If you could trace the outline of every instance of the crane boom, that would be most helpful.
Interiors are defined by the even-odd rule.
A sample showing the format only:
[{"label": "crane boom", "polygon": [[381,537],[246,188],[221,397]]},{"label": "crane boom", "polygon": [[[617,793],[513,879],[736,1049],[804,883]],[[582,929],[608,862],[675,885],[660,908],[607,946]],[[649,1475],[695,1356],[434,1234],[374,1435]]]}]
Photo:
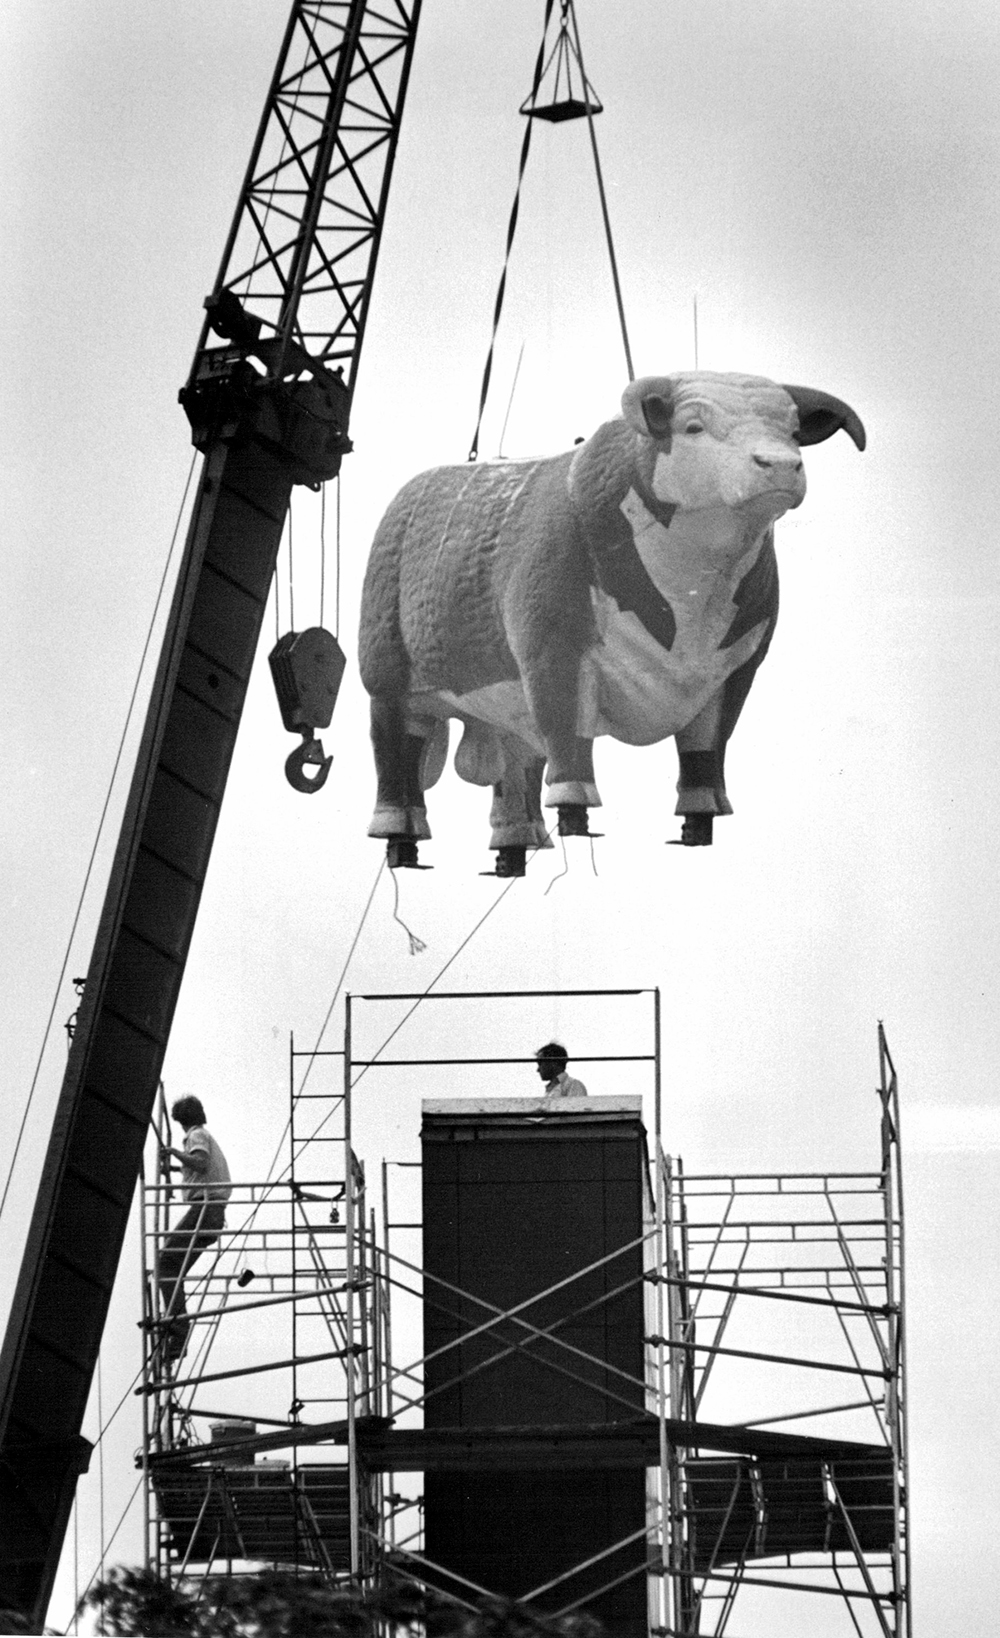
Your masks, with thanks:
[{"label": "crane boom", "polygon": [[189,380],[180,394],[204,461],[133,778],[0,1357],[0,1606],[21,1611],[41,1631],[80,1472],[86,1471],[91,1447],[81,1429],[293,483],[317,486],[336,473],[349,444],[347,426],[420,10],[420,0],[295,0]]}]

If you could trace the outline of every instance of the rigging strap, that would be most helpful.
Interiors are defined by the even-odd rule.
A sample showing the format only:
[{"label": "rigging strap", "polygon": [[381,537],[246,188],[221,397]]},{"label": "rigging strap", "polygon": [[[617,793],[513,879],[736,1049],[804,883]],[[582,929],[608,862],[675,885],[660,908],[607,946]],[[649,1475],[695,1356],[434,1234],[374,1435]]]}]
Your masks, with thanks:
[{"label": "rigging strap", "polygon": [[[480,433],[491,377],[495,344],[504,300],[508,268],[518,219],[521,190],[530,148],[532,126],[535,117],[557,120],[586,117],[618,315],[629,381],[635,378],[608,208],[594,126],[594,113],[602,111],[586,78],[578,25],[573,0],[561,0],[561,22],[557,44],[546,63],[544,53],[553,0],[546,0],[544,24],[531,91],[520,112],[527,116],[515,193],[508,226],[505,254],[494,307],[492,331],[482,380],[477,419],[468,459],[471,463],[478,459]],[[568,96],[550,107],[539,108],[538,99],[542,81],[557,53],[556,90],[564,58],[568,76]],[[583,85],[582,100],[573,99],[572,74],[568,65],[570,56],[575,59]]]},{"label": "rigging strap", "polygon": [[[504,300],[507,273],[519,212],[520,193],[530,148],[533,122],[529,117],[526,121],[521,150],[517,184],[508,226],[505,255],[495,302],[492,332],[482,380],[477,420],[468,458],[471,463],[478,458],[480,430],[491,377],[495,342]],[[529,102],[532,107],[537,99],[545,62],[545,43],[554,0],[546,0],[542,37],[537,56]]]}]

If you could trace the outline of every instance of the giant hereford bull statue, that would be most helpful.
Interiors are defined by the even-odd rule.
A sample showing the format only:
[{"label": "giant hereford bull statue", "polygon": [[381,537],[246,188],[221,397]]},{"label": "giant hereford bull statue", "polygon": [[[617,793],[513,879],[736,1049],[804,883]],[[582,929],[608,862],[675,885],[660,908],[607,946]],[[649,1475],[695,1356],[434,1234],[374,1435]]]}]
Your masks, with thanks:
[{"label": "giant hereford bull statue", "polygon": [[692,846],[711,842],[713,816],[731,813],[722,772],[725,748],[774,631],[779,597],[771,525],[806,494],[800,446],[823,441],[842,427],[863,450],[864,427],[850,406],[822,392],[743,375],[688,372],[634,381],[622,396],[622,413],[573,450],[551,458],[437,468],[410,481],[393,501],[375,536],[364,585],[360,640],[361,675],[369,692],[379,795],[368,834],[388,839],[391,864],[417,864],[417,839],[429,837],[424,796],[444,767],[451,716],[465,724],[454,765],[461,778],[494,788],[491,843],[501,876],[523,873],[526,849],[548,843],[541,802],[543,771],[562,834],[587,834],[587,809],[600,804],[593,766],[593,740],[602,733],[636,746],[675,736],[681,765],[676,812],[685,817],[681,840]]}]

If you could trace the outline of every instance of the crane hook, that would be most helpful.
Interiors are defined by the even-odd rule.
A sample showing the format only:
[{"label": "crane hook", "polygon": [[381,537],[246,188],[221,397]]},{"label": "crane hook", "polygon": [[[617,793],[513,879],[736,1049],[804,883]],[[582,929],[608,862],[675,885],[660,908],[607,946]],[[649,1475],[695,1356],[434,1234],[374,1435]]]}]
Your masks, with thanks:
[{"label": "crane hook", "polygon": [[[300,793],[311,794],[321,789],[326,782],[333,758],[325,755],[321,741],[314,736],[311,728],[301,729],[303,737],[302,744],[289,755],[285,763],[285,773],[290,784]],[[317,771],[312,776],[306,773],[306,766],[316,767]]]},{"label": "crane hook", "polygon": [[[285,763],[286,778],[297,792],[311,794],[321,789],[326,781],[333,757],[326,757],[316,729],[329,726],[345,665],[345,657],[336,639],[320,626],[300,633],[290,631],[280,638],[268,657],[284,726],[290,733],[301,733],[303,743],[289,755]],[[307,768],[316,768],[315,774],[306,773]]]}]

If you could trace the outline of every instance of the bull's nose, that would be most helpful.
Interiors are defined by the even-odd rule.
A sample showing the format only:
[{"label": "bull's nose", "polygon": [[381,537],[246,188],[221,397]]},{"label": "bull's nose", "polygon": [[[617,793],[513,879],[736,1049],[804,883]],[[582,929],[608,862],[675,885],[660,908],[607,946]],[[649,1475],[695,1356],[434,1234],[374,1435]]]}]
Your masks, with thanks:
[{"label": "bull's nose", "polygon": [[780,469],[794,474],[803,471],[803,463],[801,457],[793,456],[768,456],[758,453],[754,453],[752,458],[755,465],[762,470],[769,470]]}]

